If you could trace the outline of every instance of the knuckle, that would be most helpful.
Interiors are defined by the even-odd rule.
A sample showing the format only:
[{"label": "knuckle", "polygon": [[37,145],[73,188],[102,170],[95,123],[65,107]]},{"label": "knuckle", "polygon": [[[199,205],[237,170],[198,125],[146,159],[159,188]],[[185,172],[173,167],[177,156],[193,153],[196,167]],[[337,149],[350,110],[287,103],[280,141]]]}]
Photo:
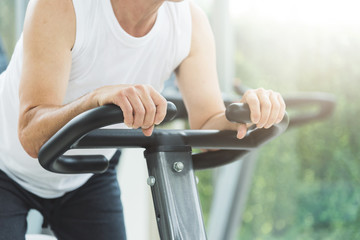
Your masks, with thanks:
[{"label": "knuckle", "polygon": [[146,114],[146,118],[145,116],[143,125],[145,125],[150,126],[154,124],[154,115],[152,115]]},{"label": "knuckle", "polygon": [[264,94],[266,90],[263,88],[258,88],[256,91],[259,93]]},{"label": "knuckle", "polygon": [[248,89],[250,90],[246,90],[242,97],[242,101],[243,100],[247,101],[246,100],[257,95],[256,90],[252,89]]},{"label": "knuckle", "polygon": [[268,120],[268,124],[273,124],[275,121],[277,117],[278,116],[273,114],[271,115],[270,115]]},{"label": "knuckle", "polygon": [[126,88],[126,93],[129,94],[135,94],[136,92],[136,88],[133,86],[129,86],[131,87]]},{"label": "knuckle", "polygon": [[154,117],[156,113],[156,108],[154,107],[149,108],[151,109],[146,110],[146,114],[147,114],[153,118],[154,118]]},{"label": "knuckle", "polygon": [[144,116],[146,112],[144,108],[139,107],[139,108],[136,109],[136,114],[140,116]]},{"label": "knuckle", "polygon": [[250,104],[256,104],[260,101],[259,100],[256,94],[249,94],[243,97],[243,98],[245,101],[246,102]]},{"label": "knuckle", "polygon": [[277,92],[274,93],[276,100],[277,98],[279,102],[284,103],[284,100],[281,94]]},{"label": "knuckle", "polygon": [[148,84],[147,84],[143,86],[147,88],[146,89],[153,91],[154,90],[155,92],[155,90],[152,85]]},{"label": "knuckle", "polygon": [[253,113],[252,116],[253,119],[260,119],[261,115],[258,113]]},{"label": "knuckle", "polygon": [[164,102],[162,103],[157,106],[157,110],[161,112],[166,112],[167,110],[167,104],[168,103]]},{"label": "knuckle", "polygon": [[154,114],[156,111],[156,107],[153,105],[151,105],[147,107],[147,112],[151,114]]},{"label": "knuckle", "polygon": [[167,101],[166,98],[159,94],[160,96],[160,103],[166,105],[167,105]]},{"label": "knuckle", "polygon": [[166,112],[157,112],[155,118],[157,120],[155,120],[157,124],[159,121],[163,121],[166,115]]},{"label": "knuckle", "polygon": [[149,129],[152,125],[152,124],[148,122],[144,122],[141,127],[144,129]]},{"label": "knuckle", "polygon": [[125,106],[123,110],[123,112],[124,116],[130,119],[133,115],[133,109],[131,107]]},{"label": "knuckle", "polygon": [[130,126],[132,122],[130,121],[131,120],[125,117],[124,119],[124,123],[129,126],[129,124]]},{"label": "knuckle", "polygon": [[246,90],[244,94],[243,95],[243,96],[247,96],[249,94],[254,92],[254,90],[252,89],[248,89],[250,90]]},{"label": "knuckle", "polygon": [[265,110],[270,110],[272,105],[271,105],[270,101],[263,101],[261,105],[262,109]]},{"label": "knuckle", "polygon": [[125,117],[130,117],[128,116],[132,115],[132,108],[129,107],[125,105],[126,106],[123,106],[121,110],[123,111],[124,118]]},{"label": "knuckle", "polygon": [[127,112],[128,113],[124,114],[124,123],[129,124],[131,124],[133,121],[133,117],[131,113]]},{"label": "knuckle", "polygon": [[133,129],[134,128],[138,128],[140,126],[136,118],[135,118],[132,124]]},{"label": "knuckle", "polygon": [[157,111],[156,113],[155,120],[155,124],[160,124],[164,119],[166,115],[166,111]]},{"label": "knuckle", "polygon": [[142,120],[141,122],[140,118],[136,117],[134,120],[133,127],[135,128],[139,128],[142,124]]},{"label": "knuckle", "polygon": [[277,102],[273,102],[272,104],[272,108],[276,110],[280,109],[281,107],[280,103],[276,101]]},{"label": "knuckle", "polygon": [[277,101],[280,102],[281,100],[280,101],[281,95],[279,93],[275,92],[273,92],[272,94],[271,92],[271,97]]},{"label": "knuckle", "polygon": [[159,102],[156,107],[156,111],[159,112],[166,112],[167,108],[167,102]]},{"label": "knuckle", "polygon": [[145,85],[141,84],[136,84],[135,86],[135,90],[136,89],[142,92],[146,92],[147,91],[147,87]]},{"label": "knuckle", "polygon": [[157,123],[164,121],[164,120],[166,116],[165,112],[164,114],[161,114],[157,115],[156,120]]},{"label": "knuckle", "polygon": [[126,97],[126,92],[127,91],[121,90],[117,93],[117,97],[122,98]]}]

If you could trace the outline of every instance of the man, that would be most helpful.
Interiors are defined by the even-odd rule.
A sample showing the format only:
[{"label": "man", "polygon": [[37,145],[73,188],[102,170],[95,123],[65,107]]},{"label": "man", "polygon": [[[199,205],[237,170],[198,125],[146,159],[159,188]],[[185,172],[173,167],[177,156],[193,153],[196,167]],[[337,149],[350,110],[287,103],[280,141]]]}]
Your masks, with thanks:
[{"label": "man", "polygon": [[[118,105],[124,111],[125,123],[130,128],[141,128],[146,137],[151,135],[155,125],[161,123],[166,113],[166,101],[159,93],[165,80],[175,71],[188,113],[191,127],[195,129],[232,129],[238,131],[238,139],[246,135],[246,125],[230,123],[226,120],[216,70],[214,41],[206,16],[195,4],[187,1],[141,0],[32,0],[28,6],[23,36],[18,43],[10,65],[0,81],[0,170],[0,239],[23,239],[26,229],[25,218],[29,208],[38,208],[50,224],[58,239],[125,239],[120,193],[114,168],[118,156],[117,152],[111,159],[112,166],[106,173],[99,175],[61,175],[48,172],[40,167],[36,158],[40,147],[58,130],[71,119],[86,110],[110,103]],[[280,94],[258,88],[247,92],[241,101],[249,103],[252,121],[260,128],[269,127],[283,118],[285,106]]]}]

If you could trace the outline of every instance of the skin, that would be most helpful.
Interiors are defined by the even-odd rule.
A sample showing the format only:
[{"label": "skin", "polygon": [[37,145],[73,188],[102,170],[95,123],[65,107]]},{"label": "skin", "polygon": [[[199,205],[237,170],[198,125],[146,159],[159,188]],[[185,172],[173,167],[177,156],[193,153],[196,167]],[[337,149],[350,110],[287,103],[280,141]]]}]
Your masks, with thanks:
[{"label": "skin", "polygon": [[[146,136],[151,135],[155,125],[162,122],[166,113],[166,100],[149,85],[128,85],[104,86],[89,93],[66,105],[62,104],[68,83],[71,67],[71,50],[75,42],[76,26],[75,14],[71,0],[31,0],[26,15],[24,30],[24,51],[23,68],[19,92],[20,100],[20,111],[18,131],[20,141],[25,151],[33,158],[37,158],[40,147],[57,131],[75,116],[87,110],[106,104],[116,104],[124,111],[125,124],[134,128],[141,128]],[[218,83],[216,68],[214,39],[206,16],[195,4],[191,3],[191,10],[193,25],[193,30],[190,54],[180,65],[176,71],[178,82],[189,116],[190,127],[194,129],[223,129],[238,130],[237,138],[244,138],[247,129],[246,125],[231,123],[225,119],[225,110]],[[133,36],[138,37],[146,35],[155,23],[157,11],[164,0],[111,0],[117,20],[124,30]],[[268,128],[282,120],[285,112],[285,104],[280,94],[269,90],[258,89],[247,91],[240,101],[250,105],[252,122],[260,128]]]}]

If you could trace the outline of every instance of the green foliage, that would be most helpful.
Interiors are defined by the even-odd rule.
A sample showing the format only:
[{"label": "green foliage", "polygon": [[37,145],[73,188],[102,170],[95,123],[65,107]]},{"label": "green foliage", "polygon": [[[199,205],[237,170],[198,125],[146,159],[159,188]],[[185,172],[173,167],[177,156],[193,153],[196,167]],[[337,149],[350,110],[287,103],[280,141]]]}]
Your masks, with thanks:
[{"label": "green foliage", "polygon": [[[237,78],[241,83],[255,88],[260,87],[273,89],[286,95],[292,92],[326,92],[334,94],[337,100],[335,112],[330,118],[298,128],[289,130],[283,135],[261,149],[251,191],[243,217],[242,226],[237,239],[275,240],[304,239],[336,240],[341,239],[360,239],[360,129],[358,121],[360,114],[359,96],[360,82],[360,69],[357,65],[360,61],[360,34],[357,29],[346,26],[333,26],[327,29],[307,26],[294,26],[276,23],[243,21],[236,27],[238,49],[235,56]],[[209,205],[210,201],[203,200],[203,204]],[[207,183],[210,187],[212,179],[208,179]],[[206,180],[200,183],[206,184]]]},{"label": "green foliage", "polygon": [[[330,119],[289,131],[278,139],[262,149],[247,207],[244,215],[242,228],[239,234],[239,239],[360,239],[360,161],[360,144],[359,125],[357,119],[360,115],[359,96],[358,90],[360,86],[360,71],[357,65],[360,59],[360,34],[352,29],[341,28],[327,29],[308,28],[304,29],[294,28],[289,32],[290,27],[267,24],[267,28],[279,34],[274,34],[264,30],[264,26],[245,23],[239,26],[239,38],[242,38],[237,58],[239,78],[253,87],[264,86],[286,93],[290,91],[321,91],[333,93],[337,99],[336,111]],[[252,43],[250,48],[246,43]]]},{"label": "green foliage", "polygon": [[213,175],[212,170],[202,170],[196,172],[196,175],[199,180],[198,186],[197,186],[199,194],[200,201],[202,209],[205,225],[207,224],[209,216],[211,205],[211,201],[213,194],[212,173]]}]

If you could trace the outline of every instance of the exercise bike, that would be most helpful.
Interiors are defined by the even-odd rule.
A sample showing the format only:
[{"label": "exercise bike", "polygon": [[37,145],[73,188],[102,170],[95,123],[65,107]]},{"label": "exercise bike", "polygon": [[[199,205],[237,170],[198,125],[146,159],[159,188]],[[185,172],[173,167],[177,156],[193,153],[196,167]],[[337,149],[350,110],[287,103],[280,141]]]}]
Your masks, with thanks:
[{"label": "exercise bike", "polygon": [[[103,155],[63,155],[70,149],[109,148],[146,148],[144,153],[146,160],[149,174],[148,183],[151,187],[156,218],[161,239],[207,239],[197,192],[194,170],[217,167],[237,160],[284,132],[289,124],[289,119],[287,114],[280,123],[268,129],[259,129],[253,128],[249,130],[245,138],[240,140],[236,138],[236,132],[232,131],[204,130],[161,130],[155,129],[151,137],[145,137],[141,130],[125,129],[98,129],[106,126],[123,122],[124,118],[121,109],[114,105],[105,105],[80,114],[63,127],[48,141],[44,144],[39,153],[39,162],[46,169],[53,172],[66,174],[83,173],[101,173],[107,170],[108,161]],[[244,123],[250,122],[250,111],[247,105],[239,104],[232,104],[227,107],[226,114],[228,120]],[[176,114],[176,106],[168,101],[166,121],[173,119]],[[221,149],[223,150],[192,154],[192,148],[211,149]]]}]

